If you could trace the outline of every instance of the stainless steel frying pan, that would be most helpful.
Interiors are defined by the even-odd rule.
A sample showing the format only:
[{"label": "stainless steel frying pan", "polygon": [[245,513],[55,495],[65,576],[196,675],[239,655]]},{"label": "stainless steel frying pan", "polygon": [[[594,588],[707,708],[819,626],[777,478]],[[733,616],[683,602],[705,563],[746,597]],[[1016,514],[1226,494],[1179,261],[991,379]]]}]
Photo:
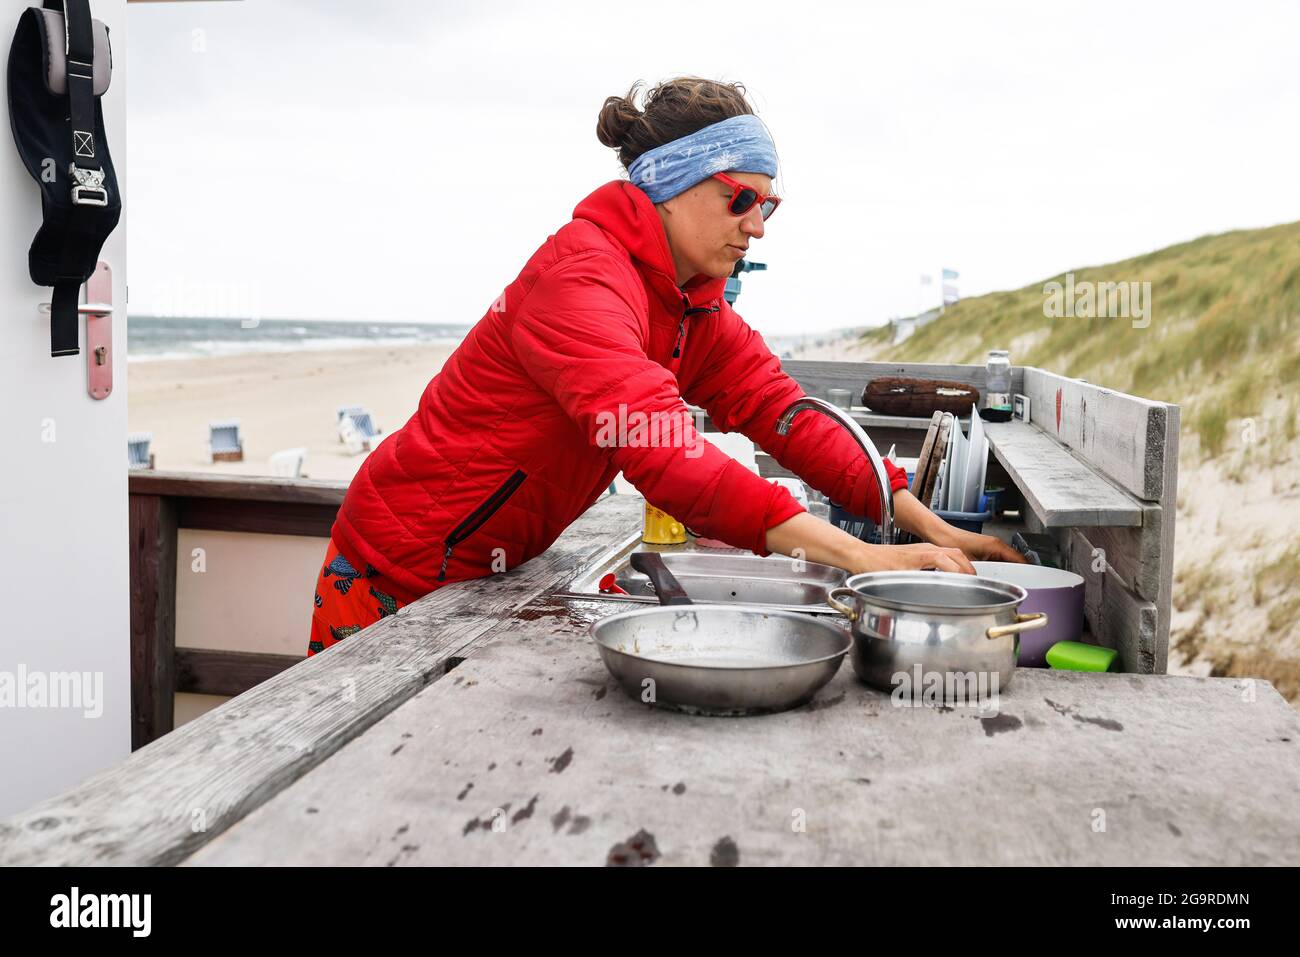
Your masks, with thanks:
[{"label": "stainless steel frying pan", "polygon": [[626,693],[646,703],[689,713],[716,715],[751,715],[781,711],[806,703],[833,677],[853,642],[847,631],[832,619],[758,605],[693,603],[656,552],[638,552],[631,556],[632,566],[652,580],[661,605],[614,614],[591,624],[591,635],[604,662]]}]

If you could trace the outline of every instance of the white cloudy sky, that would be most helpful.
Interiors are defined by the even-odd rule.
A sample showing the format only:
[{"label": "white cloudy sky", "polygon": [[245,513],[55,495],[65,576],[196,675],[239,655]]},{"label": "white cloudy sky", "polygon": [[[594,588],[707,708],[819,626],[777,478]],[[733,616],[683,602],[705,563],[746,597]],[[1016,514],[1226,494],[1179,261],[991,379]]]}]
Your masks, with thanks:
[{"label": "white cloudy sky", "polygon": [[738,309],[761,332],[783,334],[878,322],[923,306],[919,276],[947,266],[960,271],[963,296],[1025,285],[1069,268],[1116,260],[1207,233],[1300,220],[1297,38],[1300,3],[1168,2],[790,3],[430,2],[426,0],[242,0],[129,5],[125,59],[128,104],[127,211],[133,312],[181,311],[285,317],[475,322],[540,243],[569,219],[576,202],[622,169],[593,133],[600,103],[632,83],[688,73],[744,82],[778,143],[784,204],[751,256],[770,270],[747,279]]}]

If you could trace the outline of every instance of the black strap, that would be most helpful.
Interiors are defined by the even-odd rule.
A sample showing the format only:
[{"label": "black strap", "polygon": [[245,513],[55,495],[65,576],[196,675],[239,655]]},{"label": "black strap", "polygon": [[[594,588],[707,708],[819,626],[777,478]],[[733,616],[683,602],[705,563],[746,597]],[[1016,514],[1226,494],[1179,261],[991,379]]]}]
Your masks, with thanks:
[{"label": "black strap", "polygon": [[78,309],[80,298],[81,282],[60,282],[53,287],[51,303],[51,357],[79,354],[79,333],[80,329]]},{"label": "black strap", "polygon": [[[62,11],[65,25],[65,49],[73,164],[82,169],[99,171],[101,166],[96,157],[93,81],[94,42],[89,0],[44,0],[45,8]],[[51,356],[79,355],[79,308],[82,279],[78,260],[94,231],[95,206],[80,205],[75,201],[77,180],[70,178],[74,201],[63,239],[59,273],[60,281],[54,284],[51,302]]]},{"label": "black strap", "polygon": [[93,90],[94,43],[92,21],[88,0],[46,0],[45,6],[52,8],[62,7],[65,20],[67,85],[69,95],[74,164],[84,169],[100,169],[96,158],[94,137],[95,121]]}]

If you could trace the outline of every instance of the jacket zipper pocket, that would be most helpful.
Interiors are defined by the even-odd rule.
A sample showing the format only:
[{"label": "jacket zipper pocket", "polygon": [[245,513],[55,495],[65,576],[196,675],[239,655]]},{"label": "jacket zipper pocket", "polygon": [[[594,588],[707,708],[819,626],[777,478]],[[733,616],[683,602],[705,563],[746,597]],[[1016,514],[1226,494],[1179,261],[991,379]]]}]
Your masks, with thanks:
[{"label": "jacket zipper pocket", "polygon": [[672,358],[681,358],[681,349],[685,323],[687,316],[694,314],[719,312],[719,306],[703,307],[691,307],[688,299],[683,292],[683,314],[679,322],[679,327]]},{"label": "jacket zipper pocket", "polygon": [[444,581],[448,564],[454,547],[474,532],[493,515],[518,488],[526,478],[526,473],[518,468],[464,520],[452,530],[444,541],[445,551],[437,581]]}]

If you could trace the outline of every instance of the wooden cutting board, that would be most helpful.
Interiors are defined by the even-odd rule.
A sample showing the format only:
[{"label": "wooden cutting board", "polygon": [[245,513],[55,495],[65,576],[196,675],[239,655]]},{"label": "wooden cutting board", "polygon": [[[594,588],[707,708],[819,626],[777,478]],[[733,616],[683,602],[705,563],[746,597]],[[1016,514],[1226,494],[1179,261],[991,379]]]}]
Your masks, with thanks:
[{"label": "wooden cutting board", "polygon": [[961,428],[956,424],[956,417],[950,414],[943,414],[939,427],[931,456],[932,467],[928,471],[926,482],[922,489],[920,500],[927,508],[931,507],[931,503],[938,478],[943,466],[945,456],[951,433],[953,427]]},{"label": "wooden cutting board", "polygon": [[943,416],[941,412],[935,411],[932,416],[930,424],[924,439],[914,472],[910,489],[911,493],[919,499],[931,466],[932,452]]},{"label": "wooden cutting board", "polygon": [[[930,473],[934,467],[933,452],[944,413],[934,412],[926,433],[913,475],[909,492],[924,503],[923,488]],[[920,540],[910,532],[901,531],[897,540],[897,544],[910,544]]]}]

